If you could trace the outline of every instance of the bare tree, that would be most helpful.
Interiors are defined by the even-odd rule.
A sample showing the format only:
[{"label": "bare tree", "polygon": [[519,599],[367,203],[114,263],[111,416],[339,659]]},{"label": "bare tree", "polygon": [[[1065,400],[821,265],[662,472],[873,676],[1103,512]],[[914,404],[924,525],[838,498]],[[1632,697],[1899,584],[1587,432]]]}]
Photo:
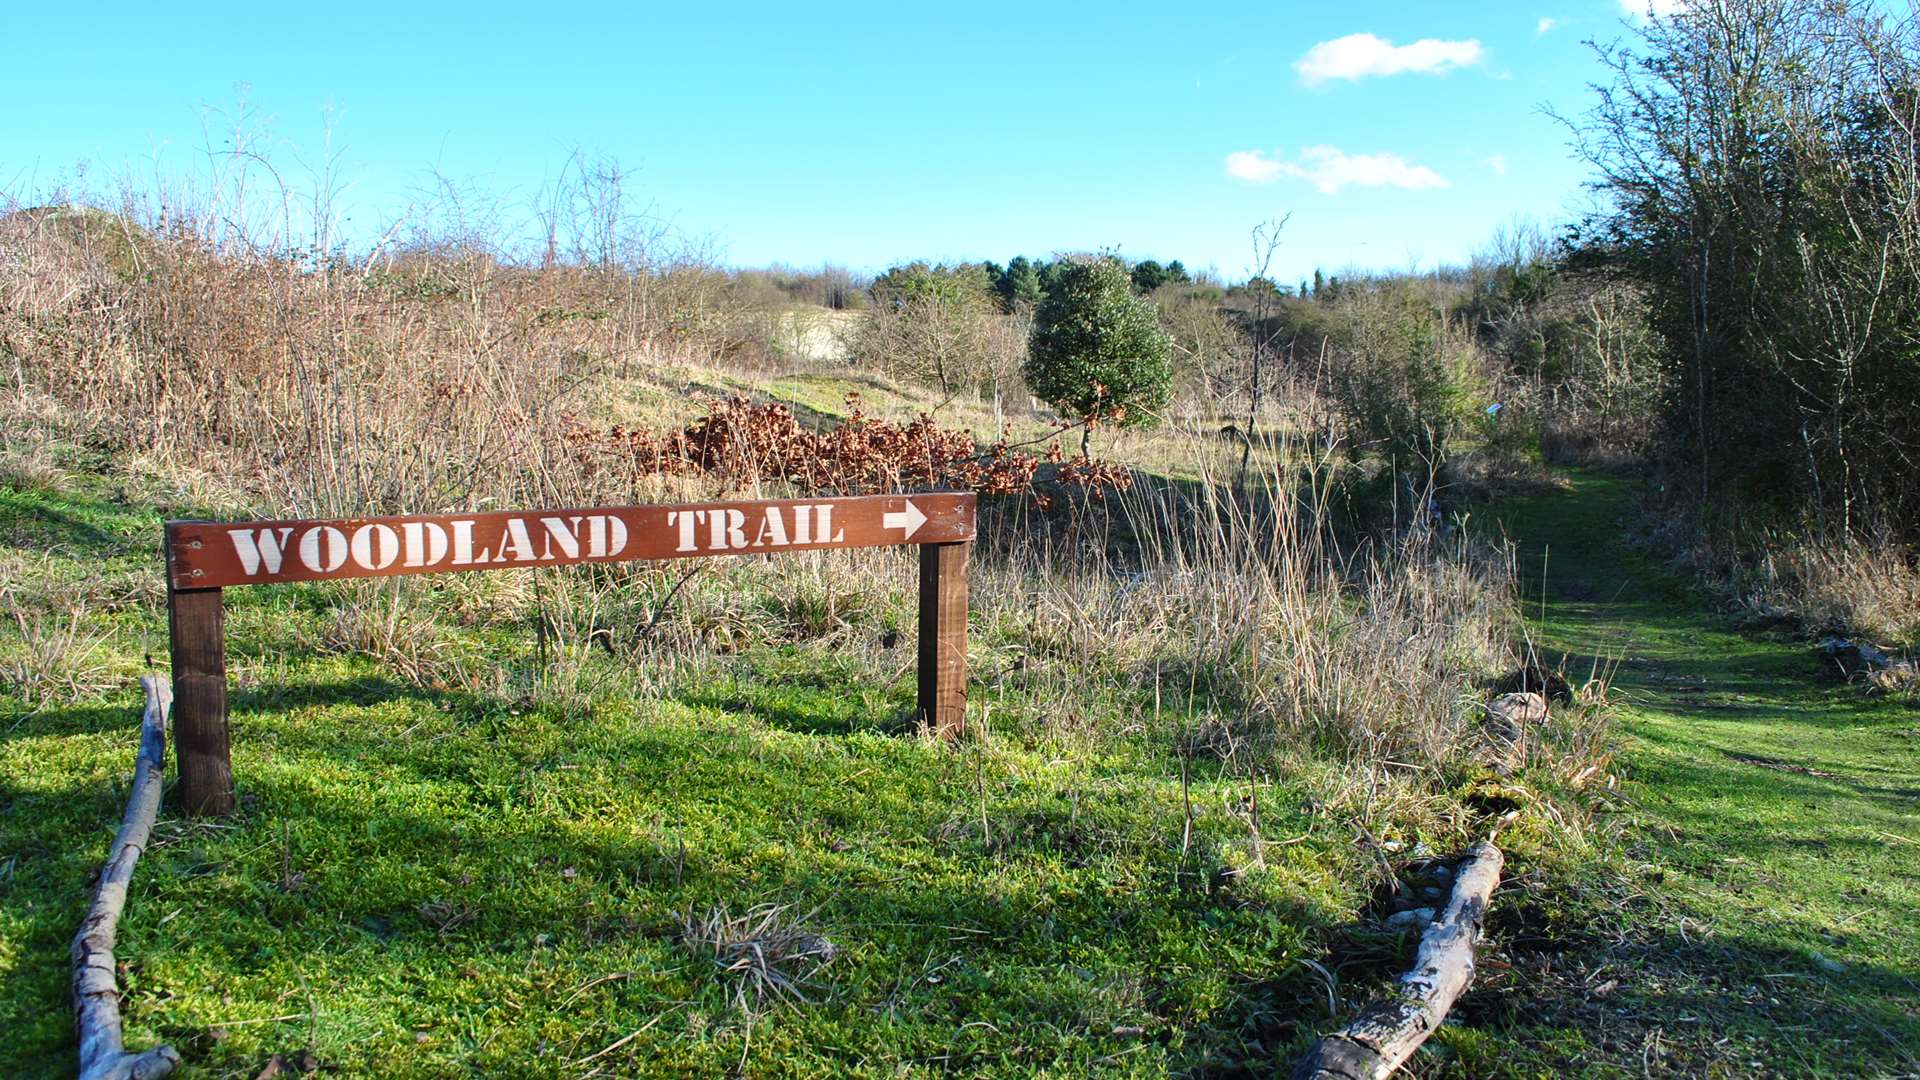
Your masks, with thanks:
[{"label": "bare tree", "polygon": [[1282,331],[1275,318],[1279,297],[1278,289],[1270,275],[1273,258],[1279,247],[1281,232],[1290,219],[1288,215],[1256,225],[1251,232],[1252,252],[1248,284],[1253,293],[1253,304],[1248,331],[1249,379],[1248,390],[1248,408],[1240,470],[1243,480],[1250,465],[1250,457],[1263,411],[1264,396],[1268,387],[1268,376],[1276,354],[1275,343]]},{"label": "bare tree", "polygon": [[1839,0],[1698,0],[1673,15],[1649,20],[1629,44],[1598,47],[1611,76],[1593,112],[1573,126],[1615,203],[1598,233],[1646,285],[1673,361],[1674,404],[1666,413],[1670,461],[1685,456],[1696,474],[1688,487],[1702,506],[1730,500],[1775,504],[1847,534],[1891,522],[1913,522],[1920,504],[1908,479],[1920,463],[1920,392],[1910,359],[1920,342],[1920,202],[1916,201],[1915,158],[1920,149],[1920,23],[1912,13],[1898,21]]}]

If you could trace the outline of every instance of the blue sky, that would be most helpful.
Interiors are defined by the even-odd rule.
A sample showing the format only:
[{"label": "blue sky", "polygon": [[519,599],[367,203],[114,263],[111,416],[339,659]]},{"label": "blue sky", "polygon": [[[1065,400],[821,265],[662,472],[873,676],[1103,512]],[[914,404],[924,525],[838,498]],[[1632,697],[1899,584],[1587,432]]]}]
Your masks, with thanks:
[{"label": "blue sky", "polygon": [[423,199],[433,171],[492,194],[518,220],[576,146],[637,169],[630,188],[684,235],[710,238],[731,265],[840,263],[871,271],[908,258],[994,258],[1102,248],[1245,275],[1253,225],[1291,212],[1275,270],[1285,280],[1351,265],[1397,268],[1463,259],[1505,221],[1563,221],[1585,204],[1582,168],[1542,106],[1584,110],[1597,70],[1581,39],[1617,37],[1635,16],[1617,0],[1348,4],[1323,2],[1201,7],[1122,2],[1099,5],[606,5],[197,5],[190,15],[164,4],[16,5],[0,18],[9,57],[0,74],[0,190],[30,198],[76,178],[95,188],[204,169],[203,113],[234,108],[240,85],[268,125],[267,150],[289,180],[307,185],[329,109],[343,178],[346,235],[364,243]]}]

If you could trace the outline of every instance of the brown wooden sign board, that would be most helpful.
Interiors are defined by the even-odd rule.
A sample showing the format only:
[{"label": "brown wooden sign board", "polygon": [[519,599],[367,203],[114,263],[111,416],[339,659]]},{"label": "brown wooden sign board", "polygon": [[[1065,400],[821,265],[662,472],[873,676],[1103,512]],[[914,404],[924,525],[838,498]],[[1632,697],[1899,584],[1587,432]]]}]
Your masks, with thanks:
[{"label": "brown wooden sign board", "polygon": [[911,544],[921,546],[918,710],[923,723],[947,738],[959,735],[965,723],[967,564],[975,528],[976,497],[971,493],[924,494],[343,519],[234,522],[174,521],[165,524],[179,801],[189,813],[226,813],[233,799],[226,702],[222,588],[244,585],[637,560],[653,560]]}]

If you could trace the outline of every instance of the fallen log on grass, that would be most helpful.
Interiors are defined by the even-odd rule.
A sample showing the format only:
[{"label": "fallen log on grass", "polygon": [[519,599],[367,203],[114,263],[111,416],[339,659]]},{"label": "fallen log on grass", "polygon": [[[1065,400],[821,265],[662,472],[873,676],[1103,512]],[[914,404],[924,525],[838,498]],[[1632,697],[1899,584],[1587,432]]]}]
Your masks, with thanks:
[{"label": "fallen log on grass", "polygon": [[135,865],[146,847],[160,801],[163,778],[167,717],[173,700],[169,683],[149,674],[141,680],[146,699],[139,750],[127,809],[100,874],[92,903],[72,943],[72,1001],[78,1038],[80,1080],[155,1080],[172,1072],[182,1062],[178,1053],[166,1044],[136,1055],[124,1050],[114,954],[115,936]]},{"label": "fallen log on grass", "polygon": [[1470,985],[1474,972],[1474,948],[1503,865],[1503,853],[1489,841],[1477,845],[1457,869],[1451,899],[1437,920],[1424,933],[1412,969],[1400,978],[1393,994],[1368,1006],[1359,1017],[1338,1032],[1321,1037],[1292,1073],[1293,1080],[1381,1080],[1395,1071],[1438,1028],[1457,997]]}]

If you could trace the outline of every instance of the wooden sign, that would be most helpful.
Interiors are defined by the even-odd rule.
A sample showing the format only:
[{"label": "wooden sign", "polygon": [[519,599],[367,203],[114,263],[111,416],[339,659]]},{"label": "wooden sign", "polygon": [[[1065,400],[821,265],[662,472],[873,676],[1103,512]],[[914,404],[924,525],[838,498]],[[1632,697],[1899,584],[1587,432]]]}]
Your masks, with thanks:
[{"label": "wooden sign", "polygon": [[172,521],[165,526],[171,585],[176,589],[211,588],[279,582],[563,565],[574,563],[773,553],[828,548],[961,542],[973,539],[975,498],[971,493],[643,506],[534,512],[224,523]]},{"label": "wooden sign", "polygon": [[244,585],[447,572],[911,544],[921,546],[918,710],[924,725],[951,739],[965,727],[967,564],[975,528],[976,497],[971,493],[922,494],[349,519],[230,522],[173,521],[165,524],[179,801],[189,813],[227,813],[233,798],[226,701],[222,588]]}]

